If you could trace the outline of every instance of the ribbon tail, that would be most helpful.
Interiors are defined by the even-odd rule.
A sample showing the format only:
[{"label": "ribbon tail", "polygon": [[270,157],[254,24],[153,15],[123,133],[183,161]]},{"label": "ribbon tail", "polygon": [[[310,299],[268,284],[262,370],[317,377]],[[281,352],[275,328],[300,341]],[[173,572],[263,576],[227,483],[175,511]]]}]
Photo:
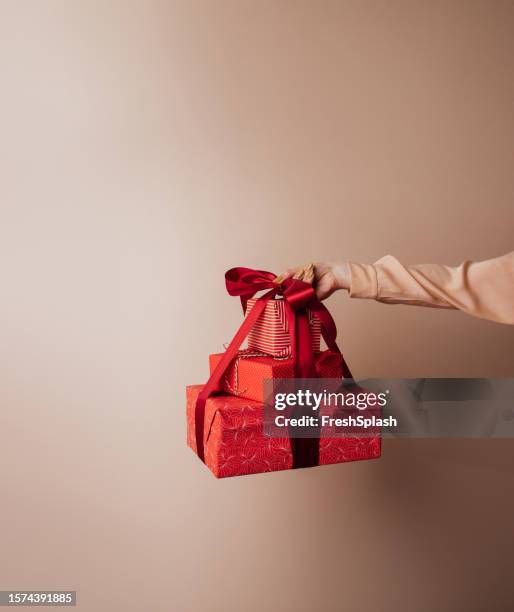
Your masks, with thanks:
[{"label": "ribbon tail", "polygon": [[344,378],[348,378],[353,380],[353,376],[348,365],[347,364],[336,342],[337,331],[334,320],[326,307],[321,302],[317,301],[309,305],[309,308],[314,315],[318,318],[321,324],[321,333],[328,348],[333,352],[341,354],[343,374]]},{"label": "ribbon tail", "polygon": [[274,293],[272,290],[257,300],[254,306],[239,328],[213,372],[209,379],[198,396],[195,408],[195,430],[197,453],[200,459],[205,463],[204,436],[205,408],[207,400],[218,386],[219,382],[233,359],[237,354],[239,348],[253,326],[264,309],[267,303]]},{"label": "ribbon tail", "polygon": [[296,312],[296,350],[295,375],[299,378],[314,378],[317,376],[314,365],[314,357],[312,347],[312,340],[307,312],[304,308]]}]

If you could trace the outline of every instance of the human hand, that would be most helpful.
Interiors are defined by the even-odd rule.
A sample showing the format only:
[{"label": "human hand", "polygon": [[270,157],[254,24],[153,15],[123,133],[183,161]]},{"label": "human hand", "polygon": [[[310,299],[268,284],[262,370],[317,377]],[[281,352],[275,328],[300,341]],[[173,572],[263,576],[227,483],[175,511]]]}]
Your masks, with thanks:
[{"label": "human hand", "polygon": [[338,289],[344,289],[349,290],[350,286],[350,276],[348,266],[346,262],[337,263],[329,263],[319,262],[317,263],[312,263],[306,266],[301,266],[288,269],[275,279],[276,282],[281,282],[288,278],[295,278],[312,284],[318,299],[323,300],[327,298]]}]

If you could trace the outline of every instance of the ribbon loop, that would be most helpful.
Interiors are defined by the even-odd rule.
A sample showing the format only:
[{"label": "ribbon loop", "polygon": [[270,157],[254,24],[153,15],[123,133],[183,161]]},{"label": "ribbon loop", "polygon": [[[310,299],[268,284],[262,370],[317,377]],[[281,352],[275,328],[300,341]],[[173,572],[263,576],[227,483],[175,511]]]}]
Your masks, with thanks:
[{"label": "ribbon loop", "polygon": [[243,310],[246,313],[246,305],[248,300],[261,290],[272,289],[276,292],[280,290],[280,285],[274,282],[275,275],[270,272],[255,270],[243,267],[238,267],[230,269],[226,272],[225,277],[226,288],[229,295],[240,297]]}]

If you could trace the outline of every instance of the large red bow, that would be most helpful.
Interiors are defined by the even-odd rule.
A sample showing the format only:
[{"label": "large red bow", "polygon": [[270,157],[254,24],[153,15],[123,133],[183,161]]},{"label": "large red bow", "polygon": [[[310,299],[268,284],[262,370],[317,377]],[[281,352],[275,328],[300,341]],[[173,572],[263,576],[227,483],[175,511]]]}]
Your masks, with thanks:
[{"label": "large red bow", "polygon": [[[328,310],[317,298],[311,285],[299,280],[289,278],[280,283],[275,282],[276,276],[269,272],[240,267],[236,267],[227,271],[225,275],[226,287],[229,294],[240,297],[244,313],[247,301],[259,291],[268,290],[257,301],[235,335],[198,397],[195,412],[195,430],[198,457],[204,461],[204,425],[206,400],[214,392],[230,363],[236,356],[238,350],[270,299],[280,296],[285,300],[295,377],[300,378],[317,378],[314,364],[307,308],[320,320],[322,335],[330,351],[340,353],[336,340],[336,326]],[[343,358],[344,377],[353,378],[350,372]]]}]

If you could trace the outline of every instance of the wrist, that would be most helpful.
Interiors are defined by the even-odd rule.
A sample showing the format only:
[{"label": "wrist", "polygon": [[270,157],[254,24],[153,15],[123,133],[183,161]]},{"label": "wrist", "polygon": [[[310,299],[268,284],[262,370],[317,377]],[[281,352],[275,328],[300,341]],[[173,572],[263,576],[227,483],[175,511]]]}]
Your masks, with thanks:
[{"label": "wrist", "polygon": [[333,265],[333,273],[336,285],[336,289],[343,289],[349,291],[351,282],[350,270],[347,262],[341,262]]}]

